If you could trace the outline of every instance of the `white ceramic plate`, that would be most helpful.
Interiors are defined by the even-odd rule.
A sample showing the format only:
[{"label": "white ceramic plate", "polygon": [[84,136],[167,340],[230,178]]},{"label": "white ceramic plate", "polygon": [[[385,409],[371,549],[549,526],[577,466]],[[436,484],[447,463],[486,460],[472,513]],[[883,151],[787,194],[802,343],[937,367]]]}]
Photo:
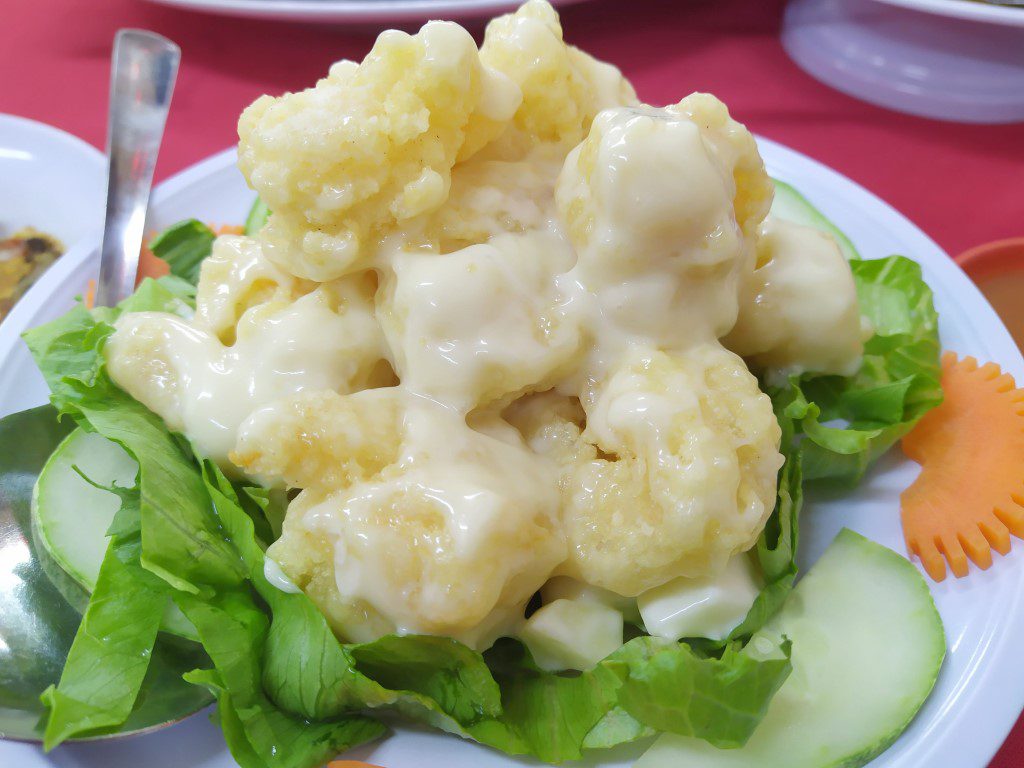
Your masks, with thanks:
[{"label": "white ceramic plate", "polygon": [[[947,630],[950,651],[934,692],[916,720],[896,744],[872,763],[872,768],[918,768],[925,766],[984,768],[1009,731],[1024,703],[1024,655],[1019,650],[1024,631],[1024,562],[1017,541],[1012,552],[983,573],[972,568],[970,578],[930,585]],[[1024,359],[982,295],[938,246],[891,207],[845,178],[794,151],[762,139],[761,148],[771,173],[801,190],[850,236],[866,259],[900,252],[921,262],[941,315],[940,328],[944,347],[996,362],[1024,382]],[[140,764],[152,768],[231,768],[232,762],[215,727],[201,715],[159,733],[118,742],[63,745],[47,758],[35,746],[0,742],[0,765],[22,768],[137,768]],[[801,518],[802,568],[814,562],[841,527],[847,526],[903,553],[897,494],[915,477],[915,467],[895,452],[883,460],[854,492],[837,499],[810,499]],[[234,153],[228,150],[161,185],[153,197],[151,225],[160,228],[190,215],[214,222],[241,222],[253,198],[234,166]],[[483,747],[442,734],[403,728],[390,738],[358,750],[354,756],[392,768],[506,768],[537,763],[516,761]],[[32,324],[63,313],[96,268],[93,254],[48,275],[45,287],[19,319]],[[19,392],[0,388],[0,413],[14,400],[44,402],[47,393],[32,376],[29,361],[0,351],[0,367],[16,369]],[[606,766],[625,767],[640,753],[636,745],[600,756]],[[0,350],[20,329],[0,327]]]},{"label": "white ceramic plate", "polygon": [[1013,26],[1024,27],[1024,7],[1003,6],[971,0],[876,0],[876,1],[942,16]]},{"label": "white ceramic plate", "polygon": [[[377,23],[422,21],[439,18],[454,20],[492,16],[512,10],[520,5],[522,0],[150,0],[160,4],[192,10],[226,15],[292,21],[336,23]],[[561,6],[584,1],[580,0],[551,0],[554,5]]]}]

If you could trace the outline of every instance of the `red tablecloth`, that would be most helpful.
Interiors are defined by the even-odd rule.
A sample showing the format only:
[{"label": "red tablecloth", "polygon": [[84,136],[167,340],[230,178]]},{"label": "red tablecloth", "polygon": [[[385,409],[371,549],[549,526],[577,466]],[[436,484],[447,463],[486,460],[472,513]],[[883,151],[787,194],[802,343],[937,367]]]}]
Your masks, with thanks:
[{"label": "red tablecloth", "polygon": [[[853,100],[812,80],[789,61],[778,41],[782,1],[714,0],[684,3],[661,0],[600,0],[565,9],[563,17],[569,40],[622,68],[646,101],[665,104],[697,89],[713,92],[729,104],[733,114],[757,132],[815,157],[879,194],[911,218],[951,254],[991,240],[1024,234],[1024,125],[991,127],[947,124],[893,113]],[[157,175],[163,178],[234,142],[236,116],[255,96],[310,86],[337,58],[360,58],[370,47],[376,30],[305,26],[233,19],[182,12],[133,0],[5,0],[0,47],[0,110],[52,123],[100,147],[104,145],[110,44],[116,27],[135,26],[160,32],[182,45],[183,62]],[[1024,722],[1020,722],[991,768],[1014,768],[1024,765]]]}]

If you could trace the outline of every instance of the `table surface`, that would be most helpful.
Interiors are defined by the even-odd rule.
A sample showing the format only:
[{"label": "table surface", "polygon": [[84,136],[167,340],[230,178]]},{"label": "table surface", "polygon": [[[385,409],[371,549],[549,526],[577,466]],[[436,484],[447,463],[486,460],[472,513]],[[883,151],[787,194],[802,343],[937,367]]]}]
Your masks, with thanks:
[{"label": "table surface", "polygon": [[[654,104],[669,103],[694,90],[710,91],[726,101],[735,117],[760,134],[800,150],[847,175],[893,204],[953,255],[984,242],[1024,234],[1024,126],[973,126],[944,123],[890,112],[849,98],[809,78],[788,59],[777,40],[783,1],[693,0],[684,3],[659,0],[597,0],[563,10],[567,39],[598,57],[617,64],[635,85],[641,98]],[[131,0],[5,0],[5,38],[0,48],[0,111],[22,115],[58,126],[100,147],[104,144],[110,45],[117,27],[138,27],[154,30],[180,43],[184,57],[156,177],[163,178],[235,142],[237,114],[261,93],[275,94],[312,85],[336,59],[363,57],[378,29],[287,24],[202,15]],[[989,767],[1012,768],[1024,765],[1024,718]]]}]

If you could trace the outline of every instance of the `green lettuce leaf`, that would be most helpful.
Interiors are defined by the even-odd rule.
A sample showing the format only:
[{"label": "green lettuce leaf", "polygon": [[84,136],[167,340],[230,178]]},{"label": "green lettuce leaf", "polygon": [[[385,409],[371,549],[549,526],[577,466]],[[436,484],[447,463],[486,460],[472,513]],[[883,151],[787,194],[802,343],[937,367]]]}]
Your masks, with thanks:
[{"label": "green lettuce leaf", "polygon": [[202,261],[212,252],[212,246],[216,236],[210,228],[198,220],[190,219],[175,224],[167,228],[150,241],[149,247],[153,254],[167,262],[173,275],[194,285],[198,280]]},{"label": "green lettuce leaf", "polygon": [[[622,664],[603,662],[592,669],[576,675],[559,675],[540,671],[533,664],[523,646],[514,641],[504,641],[487,654],[501,689],[503,711],[500,717],[485,718],[468,726],[466,730],[474,739],[512,755],[529,754],[551,764],[581,758],[587,736],[616,705],[618,692],[626,672]],[[617,742],[607,739],[603,746],[614,746]]]},{"label": "green lettuce leaf", "polygon": [[141,566],[155,573],[177,589],[199,592],[202,584],[240,584],[246,572],[210,507],[209,498],[191,455],[167,429],[161,419],[114,384],[106,373],[102,349],[114,326],[99,320],[80,306],[64,317],[26,333],[24,337],[51,390],[51,400],[61,413],[72,415],[82,426],[122,445],[138,461],[142,530]]},{"label": "green lettuce leaf", "polygon": [[649,726],[645,725],[627,713],[622,707],[614,706],[604,716],[587,734],[582,745],[585,750],[598,749],[606,749],[655,735],[657,731]]},{"label": "green lettuce leaf", "polygon": [[743,745],[763,718],[771,699],[789,675],[791,668],[788,643],[782,647],[784,658],[768,660],[753,659],[731,644],[721,658],[700,658],[684,644],[672,643],[654,637],[642,637],[629,642],[611,657],[628,665],[629,673],[618,693],[618,705],[636,720],[656,730],[699,737],[720,748],[735,748]]},{"label": "green lettuce leaf", "polygon": [[[136,491],[136,503],[123,503],[116,519],[117,531],[110,539],[92,596],[72,644],[58,685],[47,688],[40,697],[49,710],[44,736],[44,748],[48,751],[67,739],[85,733],[104,731],[121,725],[131,713],[146,675],[161,619],[170,599],[170,591],[166,584],[140,566],[139,510]],[[129,499],[132,494],[124,492],[121,499]]]},{"label": "green lettuce leaf", "polygon": [[263,521],[254,521],[257,527],[257,536],[266,541],[273,541],[280,537],[288,503],[287,492],[282,489],[267,489],[257,486],[244,485],[241,489],[243,507],[247,498],[259,511]]},{"label": "green lettuce leaf", "polygon": [[[198,282],[202,263],[212,252],[213,244],[217,236],[215,232],[205,224],[195,219],[188,219],[172,225],[161,232],[148,243],[149,247],[153,254],[167,263],[173,276],[193,289]],[[255,235],[265,224],[271,212],[258,196],[248,213],[244,227],[244,233],[250,236]]]},{"label": "green lettuce leaf", "polygon": [[403,694],[417,694],[435,703],[438,709],[458,723],[471,723],[483,717],[498,717],[502,711],[502,693],[482,655],[451,639],[431,636],[405,637],[387,636],[369,643],[347,646],[359,672],[384,688]]},{"label": "green lettuce leaf", "polygon": [[268,705],[256,717],[247,712],[244,720],[234,700],[224,686],[215,670],[196,670],[185,675],[187,681],[206,687],[218,699],[217,716],[230,751],[241,768],[312,768],[355,746],[381,737],[385,732],[384,727],[374,720],[363,717],[351,717],[329,723],[313,723],[291,717]]},{"label": "green lettuce leaf", "polygon": [[[114,316],[127,312],[150,311],[167,312],[185,317],[191,317],[195,306],[196,286],[183,279],[171,275],[167,275],[156,279],[147,278],[142,281],[134,293],[121,302],[113,312]],[[102,312],[98,307],[93,313]]]},{"label": "green lettuce leaf", "polygon": [[232,590],[206,600],[187,593],[176,592],[174,597],[178,606],[197,629],[203,644],[214,663],[215,670],[196,670],[185,677],[189,681],[206,687],[217,697],[219,713],[229,748],[242,767],[307,768],[320,764],[352,746],[383,735],[385,729],[379,723],[359,715],[313,722],[282,710],[267,697],[262,687],[260,665],[261,652],[267,629],[267,617],[243,590]]},{"label": "green lettuce leaf", "polygon": [[552,764],[581,758],[585,749],[611,747],[663,730],[696,736],[722,747],[743,745],[762,718],[772,697],[791,672],[788,643],[772,661],[759,660],[736,651],[737,644],[726,649],[721,658],[702,655],[685,644],[646,636],[634,638],[594,668],[577,675],[560,675],[538,671],[518,641],[503,641],[486,655],[501,688],[503,712],[500,717],[483,719],[465,728],[474,739],[512,754],[530,754]]},{"label": "green lettuce leaf", "polygon": [[862,367],[854,377],[805,375],[791,377],[784,386],[769,391],[777,408],[805,437],[802,444],[804,480],[827,480],[846,486],[856,483],[872,463],[908,432],[926,412],[942,402],[938,322],[931,291],[923,280],[920,265],[901,256],[850,262],[862,314],[875,331],[866,343]]}]

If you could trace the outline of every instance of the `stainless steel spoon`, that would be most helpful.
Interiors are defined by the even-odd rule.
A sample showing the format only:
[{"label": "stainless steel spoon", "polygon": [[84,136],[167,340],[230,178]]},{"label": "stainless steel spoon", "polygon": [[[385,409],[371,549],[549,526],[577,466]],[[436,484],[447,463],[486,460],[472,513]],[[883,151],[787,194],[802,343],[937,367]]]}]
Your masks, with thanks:
[{"label": "stainless steel spoon", "polygon": [[[57,422],[54,408],[47,406],[0,418],[0,738],[40,741],[43,709],[38,696],[49,684],[57,681],[88,596],[68,578],[33,539],[30,512],[33,485],[42,465],[73,425]],[[107,205],[97,303],[114,304],[133,290],[154,167],[175,80],[180,54],[178,47],[158,35],[138,30],[121,30],[115,40],[110,96]],[[177,721],[205,706],[211,700],[206,692],[181,680],[182,673],[203,664],[204,655],[199,647],[161,636],[152,656],[147,677],[131,717],[117,733],[95,735],[90,738],[107,738],[151,731]]]},{"label": "stainless steel spoon", "polygon": [[110,307],[133,292],[136,277],[153,174],[173,91],[180,59],[180,50],[177,45],[163,37],[147,31],[126,29],[117,33],[113,51],[107,143],[108,165],[107,201],[96,304]]}]

